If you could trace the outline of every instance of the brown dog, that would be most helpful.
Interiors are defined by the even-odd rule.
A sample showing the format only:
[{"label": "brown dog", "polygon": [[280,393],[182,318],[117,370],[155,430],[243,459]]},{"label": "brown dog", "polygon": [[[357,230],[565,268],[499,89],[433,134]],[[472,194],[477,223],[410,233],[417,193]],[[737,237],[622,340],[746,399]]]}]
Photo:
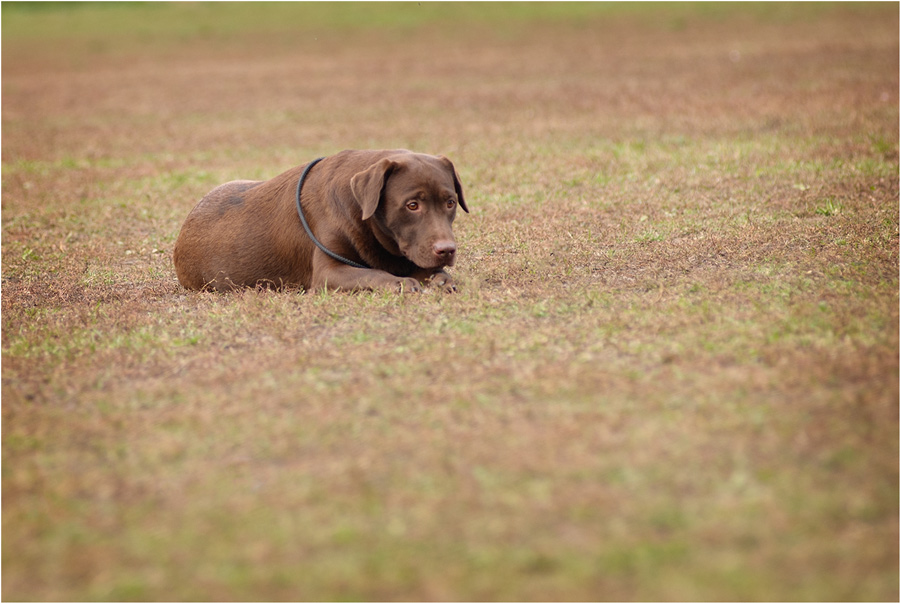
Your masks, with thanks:
[{"label": "brown dog", "polygon": [[308,290],[323,288],[348,290],[385,288],[403,291],[421,291],[420,284],[429,282],[450,292],[456,287],[444,268],[454,264],[457,249],[451,226],[458,206],[468,212],[457,172],[448,158],[395,150],[375,151],[343,151],[312,166],[302,184],[301,207],[310,230],[327,251],[321,250],[305,231],[297,207],[298,182],[307,163],[266,181],[234,181],[221,185],[206,195],[188,215],[174,248],[173,258],[179,282],[186,288],[224,290],[241,287],[298,285]]}]

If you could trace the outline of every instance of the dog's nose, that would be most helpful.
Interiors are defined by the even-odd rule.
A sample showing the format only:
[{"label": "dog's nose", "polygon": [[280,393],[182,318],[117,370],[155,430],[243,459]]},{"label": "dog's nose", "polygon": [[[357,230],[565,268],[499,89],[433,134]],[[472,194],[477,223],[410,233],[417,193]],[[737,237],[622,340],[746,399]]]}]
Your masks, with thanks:
[{"label": "dog's nose", "polygon": [[446,259],[451,257],[455,254],[457,247],[455,243],[451,241],[441,241],[433,244],[433,253],[440,258]]}]

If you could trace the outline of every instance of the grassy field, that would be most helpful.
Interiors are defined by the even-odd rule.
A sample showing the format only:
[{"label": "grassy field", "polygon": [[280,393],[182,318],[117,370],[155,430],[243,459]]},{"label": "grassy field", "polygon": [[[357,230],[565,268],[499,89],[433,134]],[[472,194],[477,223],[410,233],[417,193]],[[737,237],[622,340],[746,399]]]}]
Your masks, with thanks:
[{"label": "grassy field", "polygon": [[[2,594],[4,600],[642,600],[898,600],[898,4],[615,4],[225,4],[2,5]],[[471,213],[457,219],[459,293],[409,295],[282,292],[192,293],[178,286],[170,256],[181,223],[202,194],[226,180],[268,178],[315,157],[348,148],[396,148],[449,155],[460,172]]]}]

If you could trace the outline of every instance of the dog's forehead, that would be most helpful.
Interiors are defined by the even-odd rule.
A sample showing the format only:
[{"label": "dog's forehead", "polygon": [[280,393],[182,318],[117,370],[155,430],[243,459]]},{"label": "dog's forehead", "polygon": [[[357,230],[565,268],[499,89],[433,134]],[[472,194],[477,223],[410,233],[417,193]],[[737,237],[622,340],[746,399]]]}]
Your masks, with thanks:
[{"label": "dog's forehead", "polygon": [[428,155],[413,154],[398,157],[395,161],[402,167],[393,173],[389,183],[395,187],[411,190],[418,189],[424,192],[441,193],[446,192],[455,193],[454,181],[452,172],[440,158]]}]

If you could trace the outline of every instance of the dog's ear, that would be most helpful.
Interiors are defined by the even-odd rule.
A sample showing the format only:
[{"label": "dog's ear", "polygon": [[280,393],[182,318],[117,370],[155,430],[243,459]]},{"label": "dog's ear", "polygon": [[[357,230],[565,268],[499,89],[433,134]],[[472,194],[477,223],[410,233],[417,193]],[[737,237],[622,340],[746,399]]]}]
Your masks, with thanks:
[{"label": "dog's ear", "polygon": [[377,209],[381,199],[384,186],[387,178],[396,166],[391,160],[385,158],[365,170],[354,175],[350,181],[350,187],[355,199],[362,209],[362,219],[366,220],[372,216]]},{"label": "dog's ear", "polygon": [[465,201],[459,176],[452,162],[446,156],[439,156],[439,160],[447,166],[453,177],[455,190],[458,197],[459,206],[467,213],[469,213],[469,211]]}]

